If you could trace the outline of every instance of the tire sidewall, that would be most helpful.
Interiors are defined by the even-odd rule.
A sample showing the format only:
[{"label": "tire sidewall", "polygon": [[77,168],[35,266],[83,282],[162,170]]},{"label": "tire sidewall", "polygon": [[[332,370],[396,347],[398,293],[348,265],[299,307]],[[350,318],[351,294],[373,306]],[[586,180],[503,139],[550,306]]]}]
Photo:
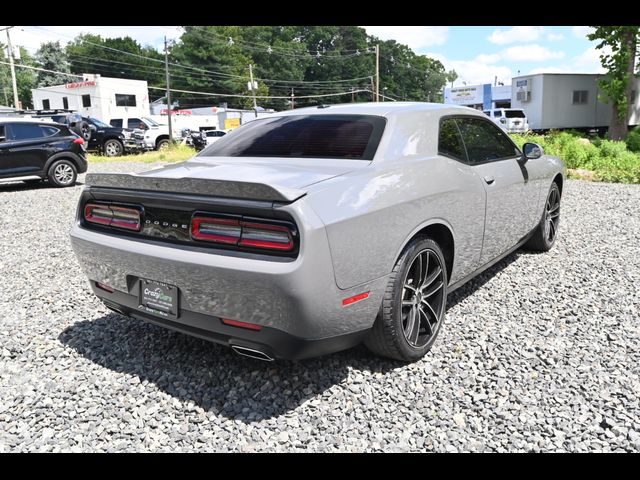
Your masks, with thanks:
[{"label": "tire sidewall", "polygon": [[158,142],[156,146],[156,150],[159,151],[163,149],[168,148],[170,144],[169,140],[165,139],[159,141]]},{"label": "tire sidewall", "polygon": [[[444,320],[446,307],[447,295],[447,285],[448,281],[446,263],[442,251],[436,242],[432,239],[423,237],[411,242],[404,252],[400,259],[402,263],[394,282],[393,289],[391,315],[394,328],[397,347],[405,357],[416,360],[422,357],[430,350],[438,336]],[[438,258],[443,269],[444,308],[442,310],[435,332],[423,347],[417,348],[410,345],[406,340],[402,325],[401,305],[403,285],[407,272],[417,255],[427,249],[435,253]]]},{"label": "tire sidewall", "polygon": [[[67,160],[58,160],[53,163],[49,169],[48,176],[48,180],[50,184],[56,187],[61,188],[72,186],[74,185],[77,179],[77,169],[75,165],[71,161]],[[73,172],[73,176],[70,182],[65,184],[60,183],[55,177],[54,173],[56,168],[61,164],[65,164],[71,167]]]},{"label": "tire sidewall", "polygon": [[[122,143],[118,140],[113,139],[109,139],[104,143],[103,150],[105,156],[110,157],[115,157],[120,156],[122,155],[124,151],[124,147]],[[113,143],[118,145],[119,152],[116,154],[109,154],[107,151],[107,146]]]},{"label": "tire sidewall", "polygon": [[560,205],[561,201],[561,197],[560,192],[558,186],[556,182],[552,182],[552,184],[550,188],[547,196],[545,200],[541,222],[541,228],[543,240],[545,244],[546,249],[548,250],[552,248],[558,236],[558,230],[560,226],[560,222],[561,218],[558,216],[558,221],[556,227],[556,232],[554,237],[552,241],[549,242],[546,229],[546,223],[547,203],[554,190],[557,190]]}]

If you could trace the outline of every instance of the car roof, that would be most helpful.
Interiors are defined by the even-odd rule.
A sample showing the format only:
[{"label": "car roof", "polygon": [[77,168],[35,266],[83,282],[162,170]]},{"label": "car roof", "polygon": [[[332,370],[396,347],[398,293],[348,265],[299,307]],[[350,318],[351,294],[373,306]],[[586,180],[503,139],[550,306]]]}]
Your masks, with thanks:
[{"label": "car roof", "polygon": [[42,125],[42,124],[47,125],[59,127],[62,124],[46,119],[31,118],[15,117],[16,118],[7,117],[5,118],[0,118],[0,124],[15,123],[30,123]]},{"label": "car roof", "polygon": [[439,112],[444,115],[455,114],[481,114],[483,113],[473,108],[450,104],[419,102],[368,102],[364,103],[333,104],[324,106],[308,107],[280,112],[275,113],[272,115],[280,116],[284,116],[306,114],[331,115],[339,114],[372,115],[388,117],[399,113],[420,111],[431,112]]}]

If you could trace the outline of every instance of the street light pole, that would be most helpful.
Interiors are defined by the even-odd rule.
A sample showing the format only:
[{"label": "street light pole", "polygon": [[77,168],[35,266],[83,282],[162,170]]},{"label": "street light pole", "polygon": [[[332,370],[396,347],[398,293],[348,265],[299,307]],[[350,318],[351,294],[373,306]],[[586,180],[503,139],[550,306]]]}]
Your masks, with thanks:
[{"label": "street light pole", "polygon": [[379,65],[379,46],[377,43],[375,48],[376,54],[376,93],[375,91],[376,98],[376,102],[380,102],[379,93],[380,82]]},{"label": "street light pole", "polygon": [[18,97],[17,84],[15,72],[14,59],[13,50],[11,42],[9,30],[15,26],[9,26],[3,29],[7,32],[6,33],[7,37],[8,51],[12,81],[13,92],[14,100],[14,108],[19,109],[19,101]]},{"label": "street light pole", "polygon": [[253,98],[253,104],[255,115],[256,119],[257,117],[257,105],[255,92],[254,85],[253,73],[252,68],[252,64],[249,64],[250,82],[251,90]]}]

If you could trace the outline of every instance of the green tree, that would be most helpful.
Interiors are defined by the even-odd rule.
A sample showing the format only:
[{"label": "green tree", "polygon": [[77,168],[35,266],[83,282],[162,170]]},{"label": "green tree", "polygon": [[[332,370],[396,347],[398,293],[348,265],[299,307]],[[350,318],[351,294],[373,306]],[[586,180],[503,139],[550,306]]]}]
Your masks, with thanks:
[{"label": "green tree", "polygon": [[[33,69],[26,68],[21,65],[35,67],[35,61],[25,48],[18,46],[20,54],[20,59],[15,59],[15,63],[16,81],[19,100],[23,108],[32,108],[32,94],[31,89],[35,88],[37,75]],[[0,103],[9,106],[14,106],[11,74],[9,65],[0,64]],[[6,55],[6,45],[0,43],[0,57],[4,63],[9,61]]]},{"label": "green tree", "polygon": [[628,125],[630,113],[630,106],[628,101],[631,96],[632,86],[632,79],[636,76],[635,65],[640,27],[636,26],[594,26],[595,31],[586,37],[590,40],[600,40],[596,48],[600,50],[606,47],[610,48],[611,53],[602,52],[600,58],[602,66],[607,69],[607,76],[599,81],[600,88],[605,92],[607,99],[612,104],[612,114],[608,134],[611,140],[624,140],[628,133]]},{"label": "green tree", "polygon": [[[39,67],[48,70],[52,72],[38,71],[36,83],[38,87],[43,87],[68,83],[72,77],[64,73],[70,73],[67,58],[65,51],[61,46],[59,41],[42,43],[35,55],[35,59]],[[62,73],[53,73],[53,71],[58,72]]]}]

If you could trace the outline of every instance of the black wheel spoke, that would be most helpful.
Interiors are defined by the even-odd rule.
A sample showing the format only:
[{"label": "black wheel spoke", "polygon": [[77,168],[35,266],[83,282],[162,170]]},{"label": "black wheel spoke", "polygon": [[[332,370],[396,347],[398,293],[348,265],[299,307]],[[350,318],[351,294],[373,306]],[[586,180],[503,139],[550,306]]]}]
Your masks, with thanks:
[{"label": "black wheel spoke", "polygon": [[[423,294],[423,299],[425,299],[431,296],[441,289],[444,285],[442,281],[438,281],[430,290]],[[423,300],[423,302],[425,301],[427,300]]]},{"label": "black wheel spoke", "polygon": [[[426,312],[422,309],[422,304],[419,308],[419,310],[421,314],[421,318],[424,318],[424,326],[430,336],[433,334],[433,330],[432,325]],[[437,322],[434,322],[434,326],[435,324]]]},{"label": "black wheel spoke", "polygon": [[425,280],[419,289],[423,290],[427,287],[431,285],[440,275],[442,270],[439,266],[425,279]]}]

